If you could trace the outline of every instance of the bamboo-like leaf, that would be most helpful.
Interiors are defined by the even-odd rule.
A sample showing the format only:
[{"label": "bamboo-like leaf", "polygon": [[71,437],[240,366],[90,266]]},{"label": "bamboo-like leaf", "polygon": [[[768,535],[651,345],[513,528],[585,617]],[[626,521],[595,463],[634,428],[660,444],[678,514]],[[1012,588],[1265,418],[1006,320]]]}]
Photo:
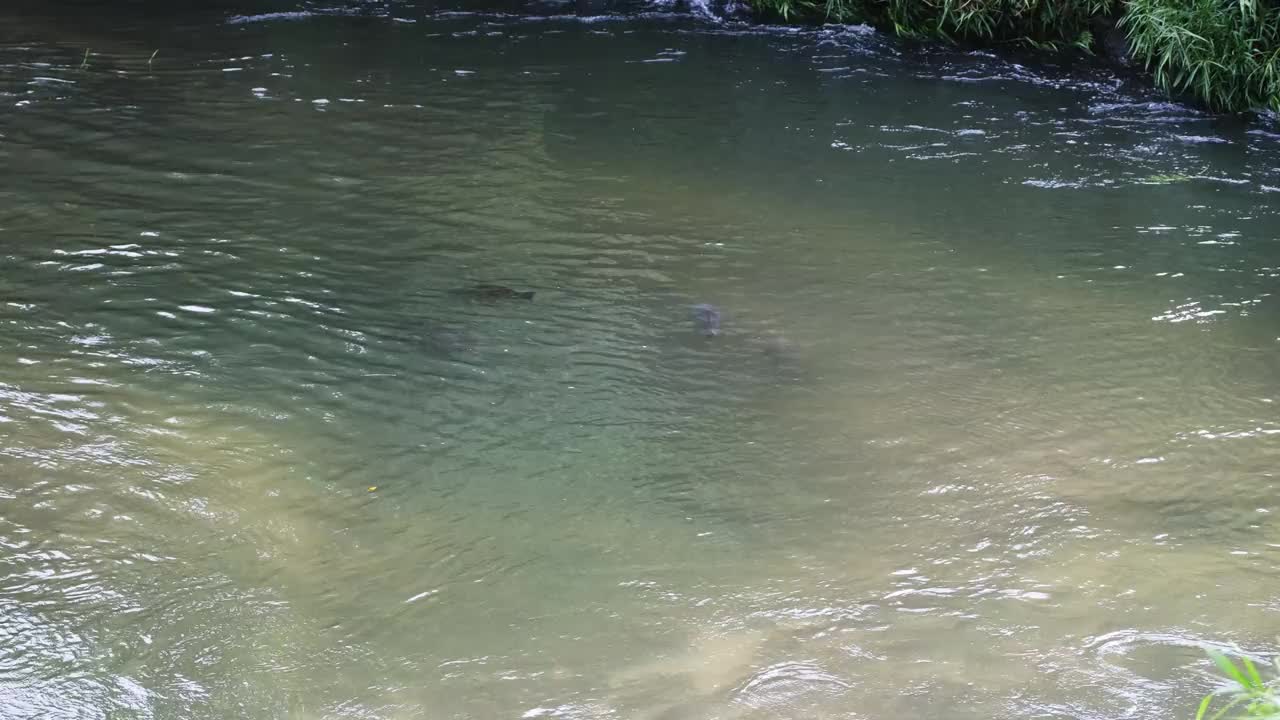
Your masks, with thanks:
[{"label": "bamboo-like leaf", "polygon": [[1245,676],[1225,654],[1219,651],[1209,649],[1208,653],[1214,662],[1224,674],[1237,683],[1244,687],[1248,686]]},{"label": "bamboo-like leaf", "polygon": [[1209,694],[1202,699],[1195,717],[1195,720],[1204,720],[1204,717],[1213,699],[1213,695]]},{"label": "bamboo-like leaf", "polygon": [[1241,659],[1244,666],[1250,683],[1249,688],[1261,691],[1265,690],[1265,685],[1253,662],[1246,657]]}]

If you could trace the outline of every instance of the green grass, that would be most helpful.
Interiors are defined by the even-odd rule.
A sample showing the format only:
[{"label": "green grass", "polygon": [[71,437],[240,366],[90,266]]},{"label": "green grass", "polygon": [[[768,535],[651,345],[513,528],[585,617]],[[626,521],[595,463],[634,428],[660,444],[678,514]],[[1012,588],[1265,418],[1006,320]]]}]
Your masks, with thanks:
[{"label": "green grass", "polygon": [[[1212,650],[1208,653],[1219,669],[1232,683],[1229,692],[1210,694],[1204,697],[1198,709],[1195,720],[1280,720],[1280,695],[1277,690],[1280,685],[1280,673],[1274,678],[1265,681],[1254,663],[1249,658],[1242,658],[1239,666],[1224,654]],[[1275,669],[1280,672],[1280,663]]]},{"label": "green grass", "polygon": [[992,43],[1017,42],[1055,49],[1063,44],[1090,46],[1089,21],[1096,16],[1106,16],[1113,10],[1114,0],[884,0],[883,5],[888,21],[898,34],[923,39],[934,38],[955,42],[977,42]]},{"label": "green grass", "polygon": [[753,0],[754,6],[759,12],[786,20],[854,21],[867,22],[891,29],[901,36],[919,39],[936,39],[951,42],[968,41],[991,42],[1028,42],[1038,45],[1065,43],[1088,45],[1088,23],[1091,18],[1111,13],[1117,0]]},{"label": "green grass", "polygon": [[1126,30],[1134,56],[1145,64],[1160,87],[1172,93],[1192,95],[1213,110],[1238,111],[1267,107],[1280,111],[1280,12],[1267,0],[1127,0],[1121,26]]},{"label": "green grass", "polygon": [[811,22],[866,22],[908,38],[956,43],[995,45],[1015,43],[1048,50],[1080,49],[1091,52],[1094,42],[1090,28],[1100,21],[1107,25],[1116,18],[1127,36],[1131,55],[1148,69],[1157,86],[1172,94],[1191,98],[1216,111],[1237,112],[1265,108],[1280,111],[1280,0],[749,0],[758,13],[788,21]]}]

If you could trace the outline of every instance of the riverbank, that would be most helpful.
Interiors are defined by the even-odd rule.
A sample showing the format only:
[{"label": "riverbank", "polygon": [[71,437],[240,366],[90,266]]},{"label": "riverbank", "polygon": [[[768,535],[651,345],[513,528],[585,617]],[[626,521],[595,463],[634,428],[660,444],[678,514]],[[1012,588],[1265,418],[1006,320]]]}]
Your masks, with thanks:
[{"label": "riverbank", "polygon": [[[1053,53],[1091,55],[1146,76],[1154,85],[1178,99],[1218,112],[1280,111],[1280,8],[1271,0],[899,0],[535,0],[430,0],[396,6],[427,12],[496,12],[516,15],[573,13],[584,16],[644,14],[655,9],[685,9],[696,15],[761,22],[864,24],[904,39],[986,48],[1021,48]],[[188,8],[175,16],[172,7],[150,0],[139,0],[134,5],[185,24],[205,15],[235,18],[310,14],[289,0],[220,0],[203,3],[198,14]],[[69,46],[82,47],[90,54],[102,51],[102,39],[68,38],[68,12],[79,15],[78,5],[69,3],[59,10],[57,35]],[[33,3],[17,13],[11,26],[31,27],[45,14]],[[361,15],[378,10],[364,6],[341,9],[342,14]]]},{"label": "riverbank", "polygon": [[1032,0],[1025,2],[990,0],[746,0],[756,15],[792,22],[832,21],[865,23],[907,38],[965,44],[1029,46],[1046,50],[1097,53],[1117,62],[1145,68],[1157,86],[1175,96],[1190,98],[1214,111],[1233,112],[1280,108],[1280,10],[1266,0]]}]

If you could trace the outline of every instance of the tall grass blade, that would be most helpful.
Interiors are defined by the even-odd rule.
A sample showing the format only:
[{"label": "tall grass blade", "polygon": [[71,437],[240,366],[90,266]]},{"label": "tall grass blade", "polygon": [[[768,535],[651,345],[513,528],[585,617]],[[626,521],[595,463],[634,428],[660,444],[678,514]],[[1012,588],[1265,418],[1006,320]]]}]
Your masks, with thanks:
[{"label": "tall grass blade", "polygon": [[1250,685],[1242,672],[1236,667],[1234,663],[1221,652],[1210,650],[1209,655],[1222,672],[1242,687],[1247,689]]},{"label": "tall grass blade", "polygon": [[1242,662],[1246,669],[1250,682],[1251,680],[1250,688],[1260,691],[1265,691],[1266,686],[1252,661],[1248,658],[1242,658]]},{"label": "tall grass blade", "polygon": [[1195,717],[1195,720],[1204,720],[1204,717],[1213,699],[1213,695],[1209,694],[1202,699]]}]

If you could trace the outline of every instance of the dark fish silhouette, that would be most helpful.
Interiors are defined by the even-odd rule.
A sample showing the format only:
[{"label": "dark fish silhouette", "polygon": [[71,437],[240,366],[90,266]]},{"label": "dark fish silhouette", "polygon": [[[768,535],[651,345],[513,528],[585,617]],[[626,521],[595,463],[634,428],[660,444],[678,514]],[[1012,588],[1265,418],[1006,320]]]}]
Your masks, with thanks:
[{"label": "dark fish silhouette", "polygon": [[473,299],[486,300],[515,299],[532,300],[535,295],[535,291],[518,291],[508,287],[494,284],[477,284],[472,286],[452,291],[456,294],[468,297]]},{"label": "dark fish silhouette", "polygon": [[[717,342],[717,348],[730,352],[737,360],[748,361],[752,357],[762,357],[766,362],[765,366],[757,368],[779,378],[798,380],[804,375],[804,368],[799,347],[784,335],[766,327],[747,332],[736,324],[733,331],[723,340]],[[708,339],[722,336],[722,311],[715,305],[705,303],[693,305],[690,309],[693,328],[696,334]],[[721,341],[728,345],[719,345]]]},{"label": "dark fish silhouette", "polygon": [[720,326],[721,315],[720,311],[716,306],[709,304],[696,304],[691,309],[692,318],[695,332],[705,337],[713,337],[719,335],[721,331]]}]

